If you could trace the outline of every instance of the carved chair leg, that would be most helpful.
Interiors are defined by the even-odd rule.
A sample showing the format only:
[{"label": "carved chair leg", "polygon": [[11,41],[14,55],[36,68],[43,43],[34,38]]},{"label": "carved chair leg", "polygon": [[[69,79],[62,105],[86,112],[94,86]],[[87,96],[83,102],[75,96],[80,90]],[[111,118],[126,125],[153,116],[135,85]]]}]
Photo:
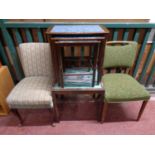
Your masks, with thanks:
[{"label": "carved chair leg", "polygon": [[16,109],[12,109],[12,112],[17,116],[19,120],[21,125],[25,124],[24,123],[23,119],[20,114],[18,110]]},{"label": "carved chair leg", "polygon": [[143,113],[146,106],[148,102],[148,99],[147,101],[143,101],[143,102],[141,106],[140,110],[138,114],[137,121],[139,121]]},{"label": "carved chair leg", "polygon": [[101,122],[102,124],[105,120],[108,108],[108,103],[105,101],[103,105],[103,107],[101,115]]}]

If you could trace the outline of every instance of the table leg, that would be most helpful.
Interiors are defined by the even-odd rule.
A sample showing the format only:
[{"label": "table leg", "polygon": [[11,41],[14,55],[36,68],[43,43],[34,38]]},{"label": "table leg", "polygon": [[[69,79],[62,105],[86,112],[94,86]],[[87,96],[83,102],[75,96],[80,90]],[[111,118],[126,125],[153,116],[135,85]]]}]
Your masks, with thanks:
[{"label": "table leg", "polygon": [[98,85],[101,80],[102,74],[103,63],[104,59],[104,55],[105,51],[104,53],[105,47],[105,42],[106,44],[105,40],[106,42],[105,38],[103,41],[102,39],[99,50],[98,63],[98,79],[97,81]]},{"label": "table leg", "polygon": [[94,52],[94,56],[93,69],[93,74],[92,83],[92,87],[94,87],[95,83],[96,74],[96,70],[98,59],[98,53],[99,49],[98,51],[98,45],[95,45]]},{"label": "table leg", "polygon": [[61,48],[59,47],[57,47],[57,52],[58,62],[59,66],[58,64],[59,68],[58,70],[59,72],[59,79],[60,85],[63,89],[64,86],[64,82],[63,77],[64,76],[63,69],[62,56],[61,52]]}]

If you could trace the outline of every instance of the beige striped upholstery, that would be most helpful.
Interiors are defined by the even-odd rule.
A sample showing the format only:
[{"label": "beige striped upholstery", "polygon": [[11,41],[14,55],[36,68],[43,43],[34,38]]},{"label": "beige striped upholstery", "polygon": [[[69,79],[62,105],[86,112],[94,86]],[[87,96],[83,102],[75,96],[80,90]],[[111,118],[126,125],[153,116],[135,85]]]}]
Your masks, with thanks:
[{"label": "beige striped upholstery", "polygon": [[18,109],[23,108],[23,109],[28,108],[52,108],[53,104],[51,95],[52,79],[52,67],[51,56],[50,45],[47,43],[23,43],[25,44],[20,44],[20,50],[19,55],[24,72],[26,77],[18,83],[15,87],[11,92],[7,98],[7,102],[8,102],[10,108],[14,108]]},{"label": "beige striped upholstery", "polygon": [[52,76],[52,71],[51,54],[50,47],[49,43],[24,43],[19,45],[20,49],[20,50],[19,54],[22,66],[26,77],[33,76]]},{"label": "beige striped upholstery", "polygon": [[8,95],[7,102],[9,103],[9,107],[12,108],[49,108],[53,107],[53,104],[51,94],[51,79],[47,77],[28,77],[26,78],[25,78],[17,84],[15,88],[14,88],[9,96]]}]

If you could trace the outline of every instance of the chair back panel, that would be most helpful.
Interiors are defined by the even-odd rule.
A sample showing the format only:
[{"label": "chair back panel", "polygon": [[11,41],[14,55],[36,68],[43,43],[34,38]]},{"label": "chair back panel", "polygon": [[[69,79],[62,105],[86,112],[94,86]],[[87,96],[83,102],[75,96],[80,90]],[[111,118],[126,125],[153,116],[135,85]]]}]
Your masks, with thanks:
[{"label": "chair back panel", "polygon": [[48,43],[23,43],[19,45],[20,49],[19,51],[19,55],[24,72],[26,77],[33,76],[52,76],[52,64],[51,51],[50,44]]},{"label": "chair back panel", "polygon": [[111,72],[112,69],[116,69],[116,72],[126,72],[128,71],[127,68],[131,68],[132,67],[136,56],[137,48],[137,43],[132,41],[110,41],[112,42],[107,42],[106,49],[105,47],[105,52],[103,68],[108,70],[108,72]]}]

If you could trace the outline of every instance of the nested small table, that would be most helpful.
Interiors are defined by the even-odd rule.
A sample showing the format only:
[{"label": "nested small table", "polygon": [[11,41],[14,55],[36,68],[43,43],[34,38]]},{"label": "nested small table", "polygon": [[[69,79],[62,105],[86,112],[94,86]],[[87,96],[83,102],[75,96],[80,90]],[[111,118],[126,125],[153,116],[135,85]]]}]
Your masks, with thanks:
[{"label": "nested small table", "polygon": [[[59,97],[63,102],[64,105],[64,98],[70,95],[76,95],[76,96],[80,94],[81,95],[85,98],[85,101],[81,98],[82,99],[78,98],[74,99],[75,98],[68,98],[70,99],[66,101],[68,102],[66,103],[71,102],[75,104],[79,104],[81,101],[82,103],[84,102],[82,101],[87,102],[88,105],[88,101],[89,102],[93,102],[100,105],[97,106],[99,107],[97,111],[97,120],[100,121],[101,115],[102,110],[104,102],[104,92],[105,92],[104,88],[100,85],[92,88],[65,88],[57,87],[57,86],[52,88],[52,95],[53,101],[55,105],[56,109],[55,107],[56,112],[55,112],[57,120],[55,121],[59,122],[60,120],[60,116],[58,108]],[[88,95],[87,97],[88,94],[91,98],[89,101],[87,99]]]},{"label": "nested small table", "polygon": [[[64,87],[64,76],[66,76],[66,74],[64,74],[65,67],[65,63],[64,50],[63,52],[64,47],[70,46],[71,47],[80,46],[84,47],[85,46],[89,46],[91,50],[93,46],[94,51],[92,56],[87,57],[85,60],[89,61],[90,63],[87,67],[92,69],[92,87],[94,87],[96,78],[97,80],[97,85],[100,82],[102,73],[102,67],[104,55],[104,50],[106,41],[109,31],[105,28],[103,28],[98,25],[57,25],[52,28],[47,29],[47,34],[48,40],[51,45],[52,53],[53,66],[54,68],[55,82],[56,84],[57,82],[60,87]],[[71,74],[67,74],[67,76],[72,76]],[[71,58],[73,59],[71,60],[77,60],[75,59]],[[83,73],[79,74],[81,76],[82,74]],[[96,72],[97,71],[98,75]],[[96,77],[96,76],[97,74],[97,78]]]}]

